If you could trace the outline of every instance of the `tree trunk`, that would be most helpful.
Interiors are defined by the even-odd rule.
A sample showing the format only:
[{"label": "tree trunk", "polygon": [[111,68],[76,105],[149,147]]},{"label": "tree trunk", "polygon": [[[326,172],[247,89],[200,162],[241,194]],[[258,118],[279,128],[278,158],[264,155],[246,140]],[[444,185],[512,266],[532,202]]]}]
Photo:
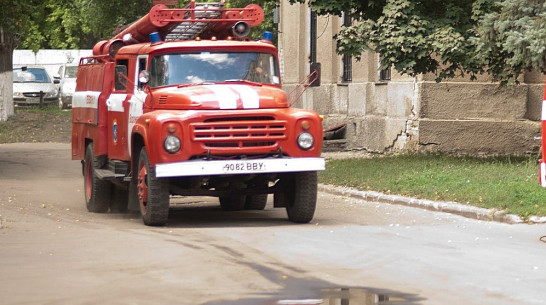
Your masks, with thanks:
[{"label": "tree trunk", "polygon": [[12,76],[13,60],[14,38],[13,34],[4,32],[3,28],[0,26],[0,121],[4,121],[8,119],[8,117],[14,114],[13,93],[13,81]]}]

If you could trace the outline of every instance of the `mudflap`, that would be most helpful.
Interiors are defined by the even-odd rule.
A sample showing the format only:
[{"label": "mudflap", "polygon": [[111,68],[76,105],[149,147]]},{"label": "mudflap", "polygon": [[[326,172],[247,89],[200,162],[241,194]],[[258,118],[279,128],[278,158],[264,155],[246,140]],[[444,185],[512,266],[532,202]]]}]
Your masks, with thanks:
[{"label": "mudflap", "polygon": [[140,212],[140,207],[137,190],[136,181],[132,178],[129,187],[128,210],[131,212]]}]

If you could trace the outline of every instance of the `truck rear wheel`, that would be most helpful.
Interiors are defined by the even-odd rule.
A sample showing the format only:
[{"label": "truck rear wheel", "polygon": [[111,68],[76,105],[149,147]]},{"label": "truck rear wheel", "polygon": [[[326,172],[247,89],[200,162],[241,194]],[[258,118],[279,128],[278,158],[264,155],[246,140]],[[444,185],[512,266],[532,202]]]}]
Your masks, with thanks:
[{"label": "truck rear wheel", "polygon": [[286,210],[290,221],[297,223],[307,223],[311,221],[314,215],[317,197],[317,172],[303,172],[293,174],[293,179],[292,183],[293,187],[292,192],[287,193],[287,203]]},{"label": "truck rear wheel", "polygon": [[144,224],[151,226],[162,226],[167,223],[169,210],[169,181],[166,179],[158,179],[155,175],[155,169],[150,166],[149,159],[145,147],[143,147],[140,153],[138,162],[137,173],[138,176],[137,187],[140,209]]},{"label": "truck rear wheel", "polygon": [[89,143],[86,148],[84,164],[84,191],[86,203],[86,206],[89,212],[100,213],[107,213],[110,205],[112,190],[112,185],[110,181],[100,180],[96,177],[94,170],[101,167],[102,160],[98,157],[94,157],[93,144]]}]

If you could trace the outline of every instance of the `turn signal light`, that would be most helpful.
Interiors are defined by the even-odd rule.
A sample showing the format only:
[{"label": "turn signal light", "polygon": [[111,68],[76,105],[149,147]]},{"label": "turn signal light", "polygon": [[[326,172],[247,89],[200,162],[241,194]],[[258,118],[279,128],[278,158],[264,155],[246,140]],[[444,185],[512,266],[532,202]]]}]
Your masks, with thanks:
[{"label": "turn signal light", "polygon": [[170,123],[167,127],[167,131],[172,134],[176,132],[176,124],[172,123]]}]

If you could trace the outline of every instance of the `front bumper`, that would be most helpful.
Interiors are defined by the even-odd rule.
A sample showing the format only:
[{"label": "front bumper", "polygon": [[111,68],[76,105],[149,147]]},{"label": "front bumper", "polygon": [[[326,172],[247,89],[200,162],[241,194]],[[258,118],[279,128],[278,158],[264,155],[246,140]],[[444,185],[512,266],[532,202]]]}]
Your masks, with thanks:
[{"label": "front bumper", "polygon": [[196,176],[225,175],[254,174],[295,172],[314,171],[325,170],[325,162],[324,158],[316,157],[318,158],[272,158],[239,160],[213,160],[209,161],[195,160],[181,162],[157,164],[155,168],[157,178],[173,177]]},{"label": "front bumper", "polygon": [[[15,105],[39,105],[40,103],[40,98],[38,97],[32,97],[28,98],[14,98],[13,100]],[[51,98],[44,98],[43,101],[44,104],[52,103],[56,103],[58,101],[58,97],[55,97]]]}]

